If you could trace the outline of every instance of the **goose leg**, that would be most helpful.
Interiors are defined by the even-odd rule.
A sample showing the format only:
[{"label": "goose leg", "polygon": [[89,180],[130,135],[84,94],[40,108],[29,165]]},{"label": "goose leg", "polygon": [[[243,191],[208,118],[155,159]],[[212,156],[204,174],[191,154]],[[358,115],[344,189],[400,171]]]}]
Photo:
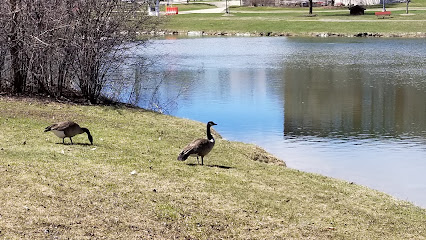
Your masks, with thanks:
[{"label": "goose leg", "polygon": [[197,155],[197,164],[199,164],[199,157]]},{"label": "goose leg", "polygon": [[66,138],[63,138],[63,144],[65,144],[64,139]]},{"label": "goose leg", "polygon": [[71,145],[73,145],[72,139],[73,138],[69,137],[71,142]]},{"label": "goose leg", "polygon": [[202,164],[200,165],[203,165],[203,156],[201,156]]}]

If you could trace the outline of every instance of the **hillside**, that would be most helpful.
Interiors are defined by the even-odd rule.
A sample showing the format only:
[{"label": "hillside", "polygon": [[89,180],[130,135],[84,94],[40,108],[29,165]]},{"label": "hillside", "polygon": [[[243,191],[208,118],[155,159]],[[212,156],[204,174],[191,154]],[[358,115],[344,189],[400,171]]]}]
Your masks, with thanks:
[{"label": "hillside", "polygon": [[[41,100],[0,97],[0,239],[227,239],[426,239],[426,210],[395,199],[388,195],[351,183],[287,168],[282,162],[256,146],[220,139],[220,122],[215,128],[216,146],[204,160],[204,166],[198,165],[195,157],[181,163],[175,159],[182,148],[194,138],[205,137],[205,124],[125,106],[99,106],[79,105]],[[94,138],[94,145],[90,145],[85,134],[73,137],[74,145],[63,145],[61,140],[49,132],[44,134],[43,129],[52,123],[71,119],[90,130]]]}]

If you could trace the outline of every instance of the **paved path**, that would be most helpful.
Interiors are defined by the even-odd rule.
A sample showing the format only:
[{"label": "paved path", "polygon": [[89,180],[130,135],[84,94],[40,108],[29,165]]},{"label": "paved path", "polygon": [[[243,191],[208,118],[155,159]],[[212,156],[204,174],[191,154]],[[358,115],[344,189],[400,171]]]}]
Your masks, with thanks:
[{"label": "paved path", "polygon": [[[234,10],[234,12],[243,13],[289,13],[302,12],[306,12],[308,8],[296,8],[293,10],[286,9],[284,10],[262,11],[242,11]],[[318,9],[314,8],[313,11],[316,12],[349,12],[348,8],[336,9],[330,9],[332,10],[324,9]],[[407,9],[404,7],[400,7],[396,8],[387,8],[387,11],[404,11]],[[417,10],[426,10],[426,8],[422,7],[409,7],[409,12]],[[369,8],[371,9],[367,9],[364,11],[373,12],[378,12],[382,11],[382,8]]]},{"label": "paved path", "polygon": [[[217,7],[215,8],[205,9],[186,11],[179,11],[179,14],[183,14],[200,13],[225,13],[226,9],[226,3],[228,6],[240,6],[240,1],[227,1],[227,3],[224,1],[219,1],[221,2],[205,2],[208,4],[214,5]],[[182,1],[182,3],[186,3],[186,1]]]}]

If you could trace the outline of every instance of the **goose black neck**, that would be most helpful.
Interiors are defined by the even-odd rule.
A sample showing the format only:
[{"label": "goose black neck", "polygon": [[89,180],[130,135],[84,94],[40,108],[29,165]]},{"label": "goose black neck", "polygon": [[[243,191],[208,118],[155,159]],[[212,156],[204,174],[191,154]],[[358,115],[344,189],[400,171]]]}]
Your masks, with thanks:
[{"label": "goose black neck", "polygon": [[89,141],[91,142],[92,145],[93,143],[93,139],[92,135],[91,135],[89,130],[86,128],[80,128],[86,133],[87,133]]},{"label": "goose black neck", "polygon": [[208,140],[210,140],[214,139],[212,135],[211,136],[211,132],[210,129],[211,125],[207,125],[207,136]]}]

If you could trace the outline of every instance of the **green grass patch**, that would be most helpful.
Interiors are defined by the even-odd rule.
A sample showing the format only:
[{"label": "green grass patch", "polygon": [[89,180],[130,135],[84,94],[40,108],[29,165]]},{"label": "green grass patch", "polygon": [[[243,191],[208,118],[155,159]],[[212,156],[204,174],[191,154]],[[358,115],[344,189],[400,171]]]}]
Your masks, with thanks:
[{"label": "green grass patch", "polygon": [[[365,15],[357,16],[353,16],[349,15],[349,10],[335,9],[336,10],[324,9],[318,10],[314,8],[315,17],[307,17],[307,9],[303,10],[279,11],[282,8],[262,7],[257,8],[243,7],[239,7],[231,10],[232,16],[225,16],[222,14],[189,14],[170,16],[169,20],[162,25],[161,28],[172,31],[186,31],[227,32],[231,33],[236,32],[242,33],[247,32],[253,33],[258,32],[265,32],[303,34],[315,32],[322,32],[352,34],[356,34],[362,32],[385,34],[424,33],[426,22],[426,10],[421,8],[411,9],[410,13],[414,15],[405,15],[405,9],[394,9],[388,8],[392,13],[391,17],[383,19],[373,15],[377,8],[369,9],[365,11]],[[260,9],[259,11],[253,12],[245,12],[246,9]]]},{"label": "green grass patch", "polygon": [[178,10],[181,11],[199,10],[204,9],[217,8],[213,5],[204,3],[192,3],[190,4],[175,4],[174,7],[178,7]]},{"label": "green grass patch", "polygon": [[[362,186],[284,167],[280,161],[256,146],[221,139],[217,132],[213,133],[217,141],[216,146],[204,160],[205,166],[198,165],[193,157],[183,163],[175,160],[181,149],[194,138],[205,137],[205,124],[134,108],[105,106],[86,106],[29,99],[13,99],[1,97],[0,105],[0,238],[7,239],[245,239],[426,239],[426,210]],[[49,132],[43,133],[44,128],[55,121],[74,120],[91,131],[94,138],[94,145],[88,145],[87,135],[82,134],[73,138],[74,145],[63,145],[61,140]],[[220,124],[214,128],[220,132]]]},{"label": "green grass patch", "polygon": [[426,0],[411,0],[410,4],[409,2],[409,7],[426,7]]},{"label": "green grass patch", "polygon": [[274,11],[300,11],[307,10],[307,8],[302,8],[296,7],[298,8],[281,7],[263,6],[253,7],[255,6],[230,6],[231,12],[232,10],[239,11],[251,11],[255,12]]},{"label": "green grass patch", "polygon": [[320,32],[353,33],[365,32],[384,33],[401,33],[420,32],[424,31],[425,21],[415,21],[426,18],[426,11],[417,11],[415,16],[403,16],[399,15],[403,11],[395,11],[391,19],[378,19],[373,12],[366,12],[366,15],[360,16],[350,16],[349,14],[340,12],[327,12],[317,13],[318,17],[305,17],[299,13],[290,13],[286,14],[280,13],[261,14],[245,13],[236,13],[231,17],[224,17],[219,14],[205,14],[201,15],[197,14],[177,15],[173,17],[162,27],[169,30],[190,31],[217,31],[240,32],[282,32],[297,33]]}]

